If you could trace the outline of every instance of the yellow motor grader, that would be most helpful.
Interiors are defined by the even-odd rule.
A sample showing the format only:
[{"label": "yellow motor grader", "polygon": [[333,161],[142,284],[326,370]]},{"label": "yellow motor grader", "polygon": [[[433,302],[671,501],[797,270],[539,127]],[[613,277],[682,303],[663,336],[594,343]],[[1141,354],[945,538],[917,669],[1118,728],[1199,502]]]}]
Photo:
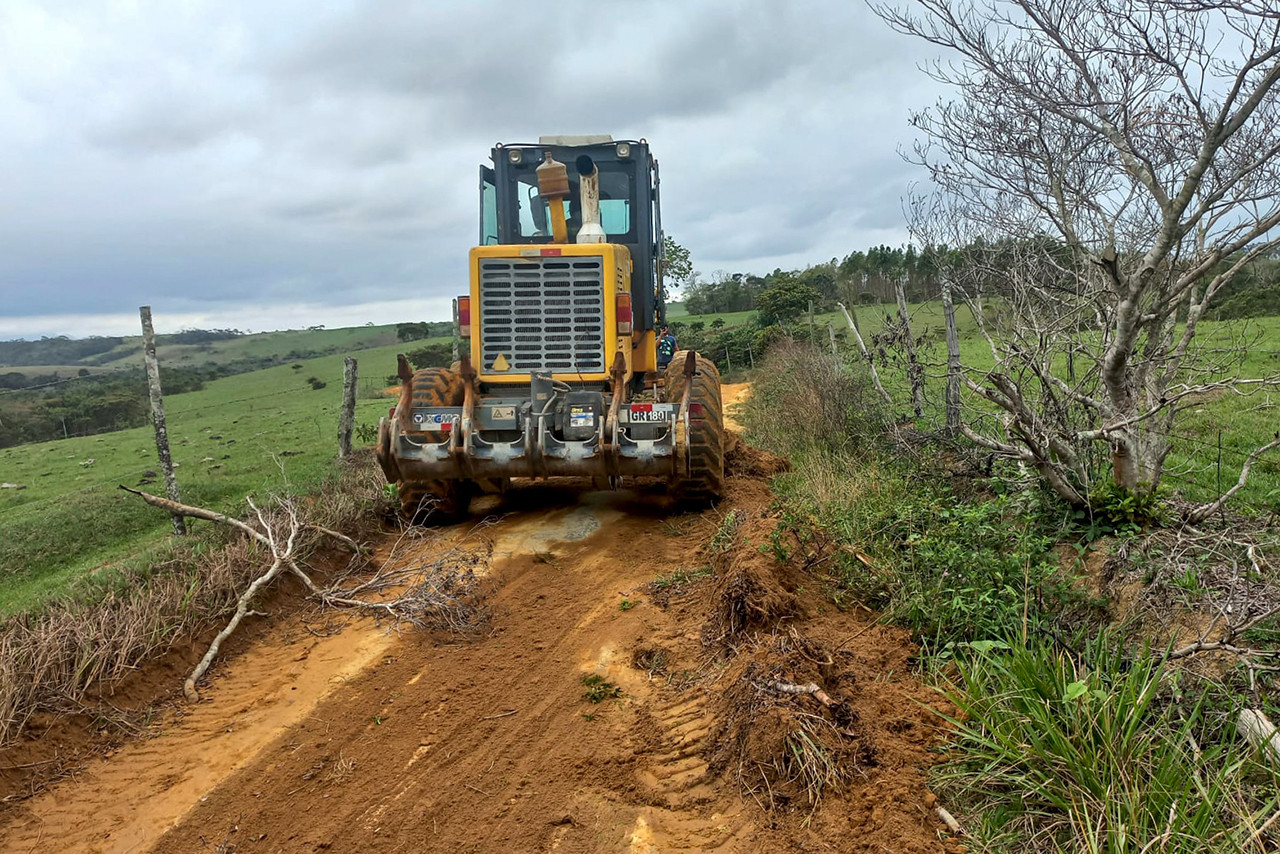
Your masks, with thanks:
[{"label": "yellow motor grader", "polygon": [[397,406],[378,425],[377,460],[389,481],[397,484],[403,513],[416,520],[443,523],[465,516],[474,493],[503,488],[512,478],[587,477],[616,488],[627,478],[663,478],[678,501],[692,505],[717,501],[724,491],[723,417],[719,373],[713,362],[691,351],[679,351],[664,371],[658,371],[657,332],[664,320],[658,166],[645,140],[615,141],[608,135],[542,137],[537,144],[498,144],[480,171],[480,244],[470,250],[470,290],[458,299],[458,329],[464,348],[454,366],[412,368],[403,355],[399,359],[400,394]]}]

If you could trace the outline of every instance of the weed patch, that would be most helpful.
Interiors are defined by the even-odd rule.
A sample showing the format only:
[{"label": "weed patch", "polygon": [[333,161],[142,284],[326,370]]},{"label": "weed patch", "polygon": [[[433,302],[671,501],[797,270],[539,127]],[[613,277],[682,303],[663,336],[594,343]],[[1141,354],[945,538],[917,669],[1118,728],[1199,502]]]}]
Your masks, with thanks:
[{"label": "weed patch", "polygon": [[623,694],[620,687],[597,674],[588,674],[581,679],[585,687],[582,697],[589,702],[597,704],[607,700],[617,698]]},{"label": "weed patch", "polygon": [[693,569],[678,569],[667,575],[660,576],[649,584],[649,589],[655,592],[688,586],[700,579],[710,576],[712,571],[709,566]]}]

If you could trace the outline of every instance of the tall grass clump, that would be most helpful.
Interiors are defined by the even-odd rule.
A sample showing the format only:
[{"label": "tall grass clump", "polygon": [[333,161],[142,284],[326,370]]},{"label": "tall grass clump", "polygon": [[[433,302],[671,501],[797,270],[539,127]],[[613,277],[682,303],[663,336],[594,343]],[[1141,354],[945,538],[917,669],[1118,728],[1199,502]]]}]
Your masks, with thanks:
[{"label": "tall grass clump", "polygon": [[1127,656],[1103,634],[1077,655],[1047,643],[975,645],[972,654],[959,660],[946,690],[957,709],[953,741],[934,778],[940,795],[961,815],[970,833],[990,852],[1048,852],[1210,854],[1275,849],[1275,826],[1262,827],[1280,805],[1280,777],[1232,734],[1221,731],[1205,697],[1189,700],[1179,689],[1179,676],[1149,649]]},{"label": "tall grass clump", "polygon": [[783,339],[772,346],[752,380],[752,394],[744,413],[746,427],[754,443],[795,459],[823,453],[838,455],[855,453],[873,444],[889,422],[888,410],[875,392],[865,371],[860,365],[837,364],[830,355],[806,343]]}]

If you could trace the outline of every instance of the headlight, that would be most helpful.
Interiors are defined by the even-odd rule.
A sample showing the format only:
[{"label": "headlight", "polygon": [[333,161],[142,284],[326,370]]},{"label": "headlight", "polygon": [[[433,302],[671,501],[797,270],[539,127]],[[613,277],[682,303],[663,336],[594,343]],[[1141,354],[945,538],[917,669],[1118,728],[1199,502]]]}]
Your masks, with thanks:
[{"label": "headlight", "polygon": [[617,144],[616,149],[617,157],[622,160],[629,159],[631,155],[631,151],[629,143],[623,143]]},{"label": "headlight", "polygon": [[521,164],[523,157],[521,149],[508,149],[508,159],[511,164],[516,165]]}]

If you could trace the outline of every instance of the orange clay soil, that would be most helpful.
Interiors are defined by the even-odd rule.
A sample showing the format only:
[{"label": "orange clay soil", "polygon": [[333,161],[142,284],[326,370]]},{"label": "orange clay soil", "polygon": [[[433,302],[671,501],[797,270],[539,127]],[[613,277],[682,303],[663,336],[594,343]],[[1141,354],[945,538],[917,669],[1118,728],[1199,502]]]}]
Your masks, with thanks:
[{"label": "orange clay soil", "polygon": [[[193,707],[175,703],[139,728],[145,734],[78,764],[77,771],[27,797],[17,785],[0,807],[0,852],[952,852],[960,850],[926,806],[925,770],[945,733],[934,694],[910,674],[914,649],[903,632],[873,624],[864,613],[837,611],[821,595],[823,580],[795,565],[776,563],[766,545],[775,523],[766,479],[786,466],[774,458],[731,440],[729,496],[718,508],[697,515],[673,515],[660,488],[600,494],[542,484],[519,484],[500,499],[490,498],[477,512],[502,518],[480,534],[460,525],[451,538],[485,536],[492,541],[492,619],[476,636],[444,637],[412,631],[391,634],[371,621],[350,620],[339,634],[317,629],[314,614],[281,612],[273,623],[261,621],[237,650],[214,667],[202,701]],[[790,746],[802,731],[833,758],[839,779],[828,786],[816,808]],[[14,757],[48,754],[60,735],[71,738],[57,727],[39,733],[45,754],[33,753],[30,743],[0,751],[0,767],[14,765]],[[714,555],[706,548],[722,519],[736,509],[736,538]],[[818,683],[826,703],[813,695],[778,693],[775,683]],[[584,677],[599,677],[600,702],[589,702]],[[413,560],[403,542],[394,560]]]}]

